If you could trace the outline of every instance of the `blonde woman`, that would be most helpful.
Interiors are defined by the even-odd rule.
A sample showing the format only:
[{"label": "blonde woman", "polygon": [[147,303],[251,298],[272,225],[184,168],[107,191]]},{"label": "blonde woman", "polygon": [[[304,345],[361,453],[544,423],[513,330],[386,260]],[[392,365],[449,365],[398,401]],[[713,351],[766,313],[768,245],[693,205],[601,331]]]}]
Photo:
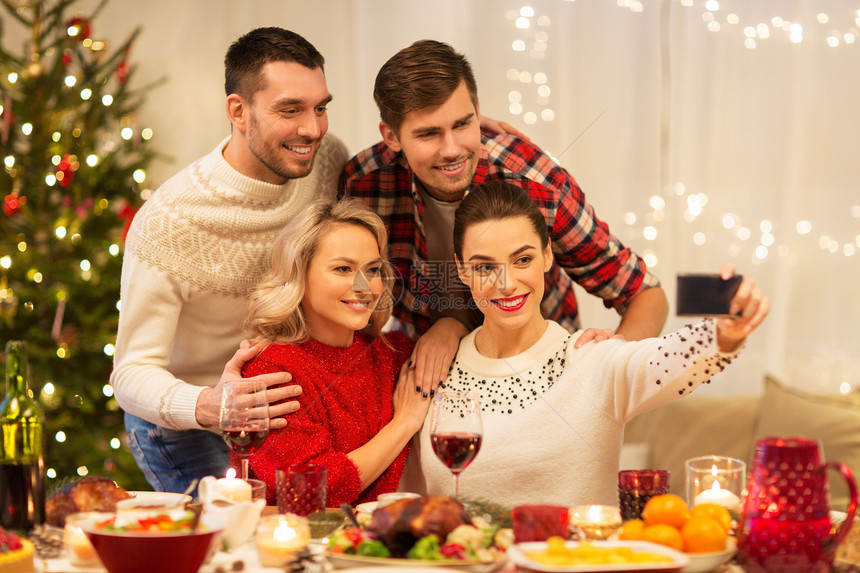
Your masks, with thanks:
[{"label": "blonde woman", "polygon": [[256,477],[267,482],[268,503],[275,504],[275,469],[288,464],[312,463],[328,467],[327,504],[333,508],[344,502],[353,504],[375,499],[379,494],[396,490],[405,463],[408,442],[421,426],[430,402],[414,390],[413,371],[403,366],[415,344],[401,333],[379,334],[392,309],[389,285],[393,273],[386,262],[387,234],[380,218],[358,201],[347,200],[338,202],[320,201],[312,204],[282,231],[272,246],[270,270],[252,295],[246,329],[267,347],[242,369],[245,377],[286,370],[302,388],[300,412],[291,415],[286,428],[272,431],[263,446],[250,458],[250,466]]}]

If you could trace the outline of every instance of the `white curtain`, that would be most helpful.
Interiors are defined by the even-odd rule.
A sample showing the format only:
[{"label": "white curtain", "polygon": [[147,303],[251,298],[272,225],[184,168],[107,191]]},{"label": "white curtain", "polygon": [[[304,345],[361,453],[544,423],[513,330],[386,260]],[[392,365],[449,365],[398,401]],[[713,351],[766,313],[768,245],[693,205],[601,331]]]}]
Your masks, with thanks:
[{"label": "white curtain", "polygon": [[[231,41],[256,26],[281,26],[303,34],[324,53],[329,88],[336,98],[330,107],[331,128],[354,153],[378,140],[378,115],[371,96],[374,77],[381,64],[400,48],[424,37],[448,42],[471,58],[478,80],[482,112],[520,127],[574,175],[601,217],[619,237],[653,262],[673,305],[675,273],[716,271],[723,262],[733,262],[741,273],[754,277],[772,299],[772,313],[740,358],[705,391],[720,393],[759,393],[764,372],[771,372],[796,385],[826,392],[860,384],[860,9],[859,0],[572,0],[184,0],[112,0],[93,24],[93,34],[117,42],[138,24],[144,29],[131,57],[138,66],[135,85],[166,75],[170,82],[152,92],[138,122],[154,129],[156,147],[175,161],[154,166],[147,179],[153,188],[179,168],[213,148],[229,131],[223,109],[223,56]],[[614,326],[618,318],[585,293],[580,296],[586,325]],[[671,315],[667,330],[685,322]]]}]

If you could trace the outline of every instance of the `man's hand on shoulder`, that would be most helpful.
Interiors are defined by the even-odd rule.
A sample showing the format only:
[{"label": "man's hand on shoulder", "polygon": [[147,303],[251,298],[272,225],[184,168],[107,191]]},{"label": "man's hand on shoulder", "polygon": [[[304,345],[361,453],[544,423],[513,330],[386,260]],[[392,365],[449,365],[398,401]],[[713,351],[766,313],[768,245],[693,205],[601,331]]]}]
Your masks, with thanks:
[{"label": "man's hand on shoulder", "polygon": [[605,340],[614,339],[625,340],[624,336],[616,333],[616,332],[610,329],[605,329],[587,328],[583,332],[576,341],[574,345],[575,348],[580,348],[585,344],[592,341],[598,343]]},{"label": "man's hand on shoulder", "polygon": [[496,120],[487,116],[481,115],[481,127],[503,135],[512,135],[518,138],[526,141],[530,141],[530,138],[507,122]]},{"label": "man's hand on shoulder", "polygon": [[[222,390],[224,383],[231,380],[243,379],[242,370],[244,364],[256,356],[264,348],[263,344],[252,345],[249,341],[243,341],[237,351],[225,366],[220,379],[216,386],[204,389],[199,395],[196,406],[196,414],[197,422],[203,427],[210,427],[217,426],[219,422]],[[287,385],[292,379],[291,374],[286,372],[275,372],[252,377],[265,382],[267,389],[267,396],[269,403],[270,429],[278,429],[286,427],[288,421],[282,416],[299,410],[299,403],[292,399],[303,393],[300,385]]]}]

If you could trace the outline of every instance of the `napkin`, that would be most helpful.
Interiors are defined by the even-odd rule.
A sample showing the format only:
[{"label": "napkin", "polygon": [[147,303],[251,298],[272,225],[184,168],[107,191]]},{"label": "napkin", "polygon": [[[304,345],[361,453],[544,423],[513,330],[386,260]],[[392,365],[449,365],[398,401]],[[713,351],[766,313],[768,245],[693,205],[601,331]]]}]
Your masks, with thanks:
[{"label": "napkin", "polygon": [[259,500],[247,502],[237,502],[225,496],[219,491],[216,478],[212,476],[206,476],[201,481],[198,487],[198,494],[202,506],[201,523],[208,528],[222,530],[220,541],[226,549],[236,548],[244,544],[254,532],[265,504],[265,500]]}]

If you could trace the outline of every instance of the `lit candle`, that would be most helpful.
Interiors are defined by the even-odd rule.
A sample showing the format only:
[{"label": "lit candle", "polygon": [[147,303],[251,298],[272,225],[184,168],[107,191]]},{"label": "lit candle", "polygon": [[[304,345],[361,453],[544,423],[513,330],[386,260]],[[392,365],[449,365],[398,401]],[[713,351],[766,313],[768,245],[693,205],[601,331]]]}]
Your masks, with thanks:
[{"label": "lit candle", "polygon": [[244,480],[233,477],[227,477],[223,478],[219,478],[216,482],[217,489],[221,495],[235,502],[250,502],[252,499],[252,488],[250,484]]},{"label": "lit candle", "polygon": [[256,538],[256,545],[260,564],[265,567],[282,567],[293,558],[295,554],[306,546],[310,540],[310,530],[308,520],[303,517],[290,514],[286,515],[274,515],[263,517],[257,529]]},{"label": "lit candle", "polygon": [[726,489],[721,488],[719,481],[714,480],[710,489],[706,489],[699,493],[694,499],[694,505],[710,503],[722,506],[727,509],[735,511],[739,509],[740,505],[740,498],[730,491]]},{"label": "lit candle", "polygon": [[105,513],[90,513],[78,513],[67,517],[64,530],[64,543],[71,564],[76,566],[89,567],[101,566],[101,562],[90,542],[80,525],[85,520],[99,519],[104,519]]},{"label": "lit candle", "polygon": [[587,540],[605,540],[621,527],[622,521],[619,508],[613,506],[597,505],[591,505],[589,506],[579,506],[572,508],[571,523],[574,527],[581,531]]}]

